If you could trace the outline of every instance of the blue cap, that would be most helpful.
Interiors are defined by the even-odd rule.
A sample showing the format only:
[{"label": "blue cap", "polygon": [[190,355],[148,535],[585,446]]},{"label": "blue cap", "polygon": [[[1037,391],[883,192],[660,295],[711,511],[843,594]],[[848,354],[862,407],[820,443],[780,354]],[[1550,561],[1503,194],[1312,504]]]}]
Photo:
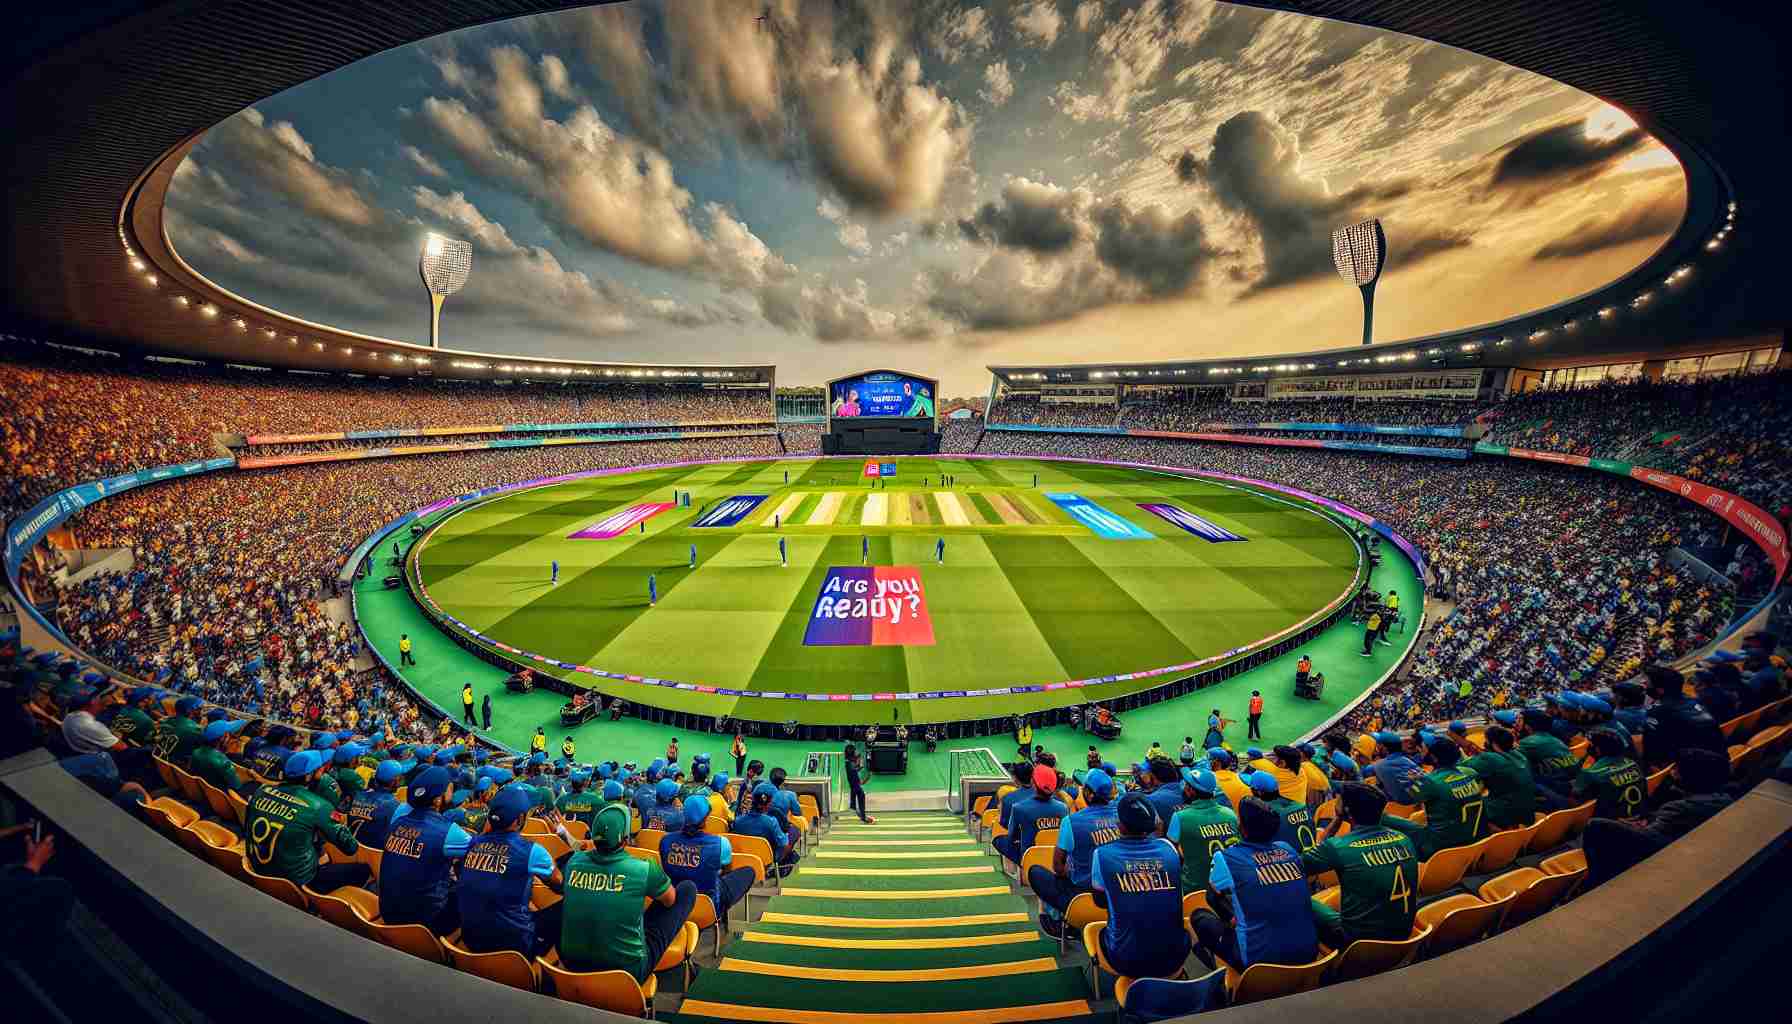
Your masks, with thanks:
[{"label": "blue cap", "polygon": [[515,776],[511,770],[499,767],[493,769],[489,777],[497,784],[501,786],[506,785],[514,781]]},{"label": "blue cap", "polygon": [[239,720],[235,721],[215,721],[206,726],[203,733],[204,742],[213,743],[226,736],[234,734],[242,730],[248,724],[246,720]]},{"label": "blue cap", "polygon": [[405,768],[400,762],[388,759],[380,762],[376,769],[375,778],[378,783],[387,784],[394,782],[405,773]]},{"label": "blue cap", "polygon": [[1250,774],[1246,780],[1253,792],[1279,795],[1279,784],[1275,776],[1268,772],[1259,770]]},{"label": "blue cap", "polygon": [[657,784],[655,790],[656,798],[661,802],[671,802],[677,795],[679,787],[676,782],[670,779],[662,779]]},{"label": "blue cap", "polygon": [[337,742],[337,737],[335,733],[331,732],[318,733],[313,736],[312,749],[325,749],[334,747]]},{"label": "blue cap", "polygon": [[1104,769],[1094,769],[1086,773],[1083,780],[1083,785],[1094,793],[1101,794],[1111,793],[1113,784],[1112,777]]},{"label": "blue cap", "polygon": [[1181,773],[1182,780],[1188,786],[1198,792],[1212,795],[1218,791],[1218,781],[1213,772],[1205,769],[1190,769],[1184,768]]},{"label": "blue cap", "polygon": [[527,763],[531,767],[543,765],[547,764],[547,757],[545,753],[538,751],[531,755]]},{"label": "blue cap", "polygon": [[203,702],[197,697],[187,696],[179,699],[175,706],[176,713],[183,715],[190,714],[203,706]]},{"label": "blue cap", "polygon": [[1501,725],[1509,727],[1515,725],[1518,720],[1518,714],[1515,710],[1507,709],[1503,709],[1494,711],[1491,716],[1493,720]]},{"label": "blue cap", "polygon": [[355,761],[366,753],[366,747],[357,743],[347,743],[335,748],[333,755],[333,763],[339,765],[353,765]]},{"label": "blue cap", "polygon": [[1706,656],[1705,660],[1720,663],[1737,662],[1746,660],[1746,655],[1741,652],[1726,650],[1717,650]]},{"label": "blue cap", "polygon": [[1246,760],[1256,760],[1263,757],[1262,749],[1254,746],[1247,748],[1246,755]]},{"label": "blue cap", "polygon": [[1210,761],[1217,761],[1224,762],[1230,757],[1230,753],[1224,747],[1217,747],[1208,748],[1205,752]]},{"label": "blue cap", "polygon": [[1146,762],[1135,762],[1132,766],[1133,774],[1136,779],[1141,779],[1151,775],[1151,770],[1149,766]]},{"label": "blue cap", "polygon": [[140,686],[130,689],[126,694],[126,702],[134,704],[142,700],[155,696],[157,692],[154,687],[146,686]]},{"label": "blue cap", "polygon": [[1117,778],[1119,774],[1117,766],[1113,762],[1105,761],[1101,764],[1100,769],[1108,775],[1111,784],[1113,780]]},{"label": "blue cap", "polygon": [[702,828],[710,814],[711,808],[707,797],[701,794],[693,794],[686,799],[683,806],[683,813],[684,821],[687,827]]},{"label": "blue cap", "polygon": [[1415,737],[1421,746],[1428,747],[1432,744],[1437,737],[1428,728],[1420,727],[1415,732]]},{"label": "blue cap", "polygon": [[611,778],[604,783],[602,798],[607,801],[618,801],[623,797],[625,789],[621,782]]},{"label": "blue cap", "polygon": [[647,772],[650,779],[656,779],[659,774],[665,769],[667,762],[662,758],[656,758],[648,765]]},{"label": "blue cap", "polygon": [[1397,733],[1390,731],[1384,730],[1373,733],[1372,738],[1378,743],[1391,746],[1399,746],[1401,743],[1401,738]]},{"label": "blue cap", "polygon": [[451,808],[460,807],[466,803],[470,795],[468,791],[464,789],[456,789],[449,799],[447,804]]},{"label": "blue cap", "polygon": [[1294,746],[1309,757],[1317,756],[1318,750],[1317,746],[1311,742],[1301,742]]},{"label": "blue cap", "polygon": [[464,747],[459,745],[444,747],[437,752],[437,757],[439,761],[452,761],[464,751]]},{"label": "blue cap", "polygon": [[496,788],[496,784],[492,778],[488,777],[481,777],[476,780],[473,788],[475,793],[479,794],[483,794],[488,791]]},{"label": "blue cap", "polygon": [[475,763],[481,764],[487,762],[490,756],[490,751],[483,747],[475,747],[473,753]]},{"label": "blue cap", "polygon": [[1583,710],[1595,713],[1609,715],[1613,710],[1612,705],[1607,701],[1599,697],[1588,695],[1582,695],[1580,705]]},{"label": "blue cap", "polygon": [[712,777],[710,781],[710,788],[713,792],[722,793],[726,788],[730,780],[729,774],[725,772],[721,772]]},{"label": "blue cap", "polygon": [[206,714],[206,721],[211,722],[229,718],[229,712],[223,708],[212,708]]},{"label": "blue cap", "polygon": [[761,797],[771,798],[775,797],[777,793],[777,789],[768,782],[759,782],[752,792],[756,800]]},{"label": "blue cap", "polygon": [[322,754],[313,750],[296,751],[287,758],[283,770],[284,777],[290,779],[301,779],[308,776],[324,765],[324,758]]},{"label": "blue cap", "polygon": [[598,764],[595,770],[596,777],[601,780],[609,780],[613,773],[609,764],[606,762]]},{"label": "blue cap", "polygon": [[569,774],[570,781],[580,783],[588,782],[592,778],[592,773],[589,769],[580,768],[572,770]]},{"label": "blue cap", "polygon": [[491,801],[489,807],[490,817],[495,824],[506,827],[526,816],[535,805],[536,797],[527,787],[512,786],[502,789]]},{"label": "blue cap", "polygon": [[1459,720],[1452,720],[1448,726],[1448,731],[1457,735],[1466,735],[1468,731],[1467,725],[1463,722]]},{"label": "blue cap", "polygon": [[445,769],[439,766],[431,766],[426,768],[411,780],[408,790],[408,802],[414,806],[427,805],[443,793],[451,785],[451,777]]},{"label": "blue cap", "polygon": [[705,780],[709,776],[710,766],[708,760],[700,759],[693,763],[692,770],[692,776],[694,780],[699,781]]},{"label": "blue cap", "polygon": [[423,744],[414,748],[415,755],[421,760],[432,758],[438,749],[437,745],[429,744]]}]

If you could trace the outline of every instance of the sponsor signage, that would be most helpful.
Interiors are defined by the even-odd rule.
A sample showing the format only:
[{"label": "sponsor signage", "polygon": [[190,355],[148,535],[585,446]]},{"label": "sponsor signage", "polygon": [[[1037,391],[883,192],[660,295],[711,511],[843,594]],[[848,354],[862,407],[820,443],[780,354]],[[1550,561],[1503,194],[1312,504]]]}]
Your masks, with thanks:
[{"label": "sponsor signage", "polygon": [[1090,530],[1105,539],[1124,540],[1149,539],[1153,536],[1149,532],[1079,495],[1068,493],[1046,493],[1046,497]]},{"label": "sponsor signage", "polygon": [[804,637],[804,646],[931,646],[935,641],[919,571],[911,566],[852,566],[830,568],[817,596]]},{"label": "sponsor signage", "polygon": [[1138,507],[1162,518],[1188,532],[1214,543],[1242,541],[1247,539],[1209,521],[1202,517],[1172,504],[1164,503],[1139,503]]},{"label": "sponsor signage", "polygon": [[639,503],[613,513],[585,528],[569,535],[569,539],[611,539],[623,534],[656,515],[674,507],[670,502]]},{"label": "sponsor signage", "polygon": [[762,503],[768,496],[761,494],[735,495],[725,499],[699,517],[693,525],[697,527],[727,527],[736,525]]}]

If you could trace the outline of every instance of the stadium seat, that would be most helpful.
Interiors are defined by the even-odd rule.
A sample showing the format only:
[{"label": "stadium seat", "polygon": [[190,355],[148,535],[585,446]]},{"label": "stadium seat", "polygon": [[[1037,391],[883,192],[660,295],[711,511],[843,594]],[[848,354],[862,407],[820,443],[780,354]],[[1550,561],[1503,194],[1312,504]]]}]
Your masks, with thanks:
[{"label": "stadium seat", "polygon": [[521,831],[525,836],[532,836],[547,835],[552,833],[545,820],[530,814],[525,820],[524,826]]},{"label": "stadium seat", "polygon": [[1338,797],[1332,797],[1319,804],[1312,813],[1312,820],[1315,826],[1321,826],[1337,817]]},{"label": "stadium seat", "polygon": [[485,953],[474,953],[457,944],[460,937],[458,930],[453,936],[442,938],[441,943],[448,955],[450,964],[459,970],[502,984],[527,991],[535,991],[540,985],[540,973],[536,962],[518,952],[509,950]]},{"label": "stadium seat", "polygon": [[[1545,859],[1537,865],[1546,875],[1580,875],[1583,882],[1587,866],[1585,851],[1577,848],[1569,850]],[[1578,882],[1576,887],[1565,893],[1563,899],[1571,899],[1578,890]]]},{"label": "stadium seat", "polygon": [[1107,912],[1098,906],[1092,894],[1088,893],[1081,893],[1072,899],[1065,912],[1062,931],[1059,938],[1061,956],[1066,948],[1067,936],[1072,934],[1081,935],[1089,924],[1098,922],[1105,923],[1107,919]]},{"label": "stadium seat", "polygon": [[199,778],[199,785],[202,796],[206,804],[217,818],[225,822],[237,821],[236,814],[225,791]]},{"label": "stadium seat", "polygon": [[391,925],[375,919],[368,922],[373,937],[385,945],[429,961],[446,964],[448,960],[440,939],[423,924]]},{"label": "stadium seat", "polygon": [[650,975],[644,983],[638,983],[627,971],[573,972],[560,967],[557,961],[544,957],[536,960],[541,976],[546,984],[559,999],[630,1016],[654,1019],[653,1001],[658,989],[657,977]]},{"label": "stadium seat", "polygon": [[184,800],[194,806],[205,806],[204,798],[201,788],[201,780],[196,776],[182,769],[178,766],[173,766],[173,772],[175,783],[175,787]]},{"label": "stadium seat", "polygon": [[1469,872],[1479,875],[1490,874],[1508,867],[1529,845],[1539,825],[1534,822],[1531,826],[1510,829],[1495,833],[1483,839],[1480,844],[1481,851]]},{"label": "stadium seat", "polygon": [[691,977],[691,961],[694,956],[700,940],[700,931],[696,924],[687,919],[680,937],[672,941],[653,970],[655,974],[683,966],[683,984],[688,989]]},{"label": "stadium seat", "polygon": [[179,845],[195,856],[203,859],[207,859],[205,840],[194,830],[194,826],[202,822],[195,823],[175,832],[174,837]]},{"label": "stadium seat", "polygon": [[661,847],[661,843],[667,832],[655,829],[641,829],[636,834],[630,845],[643,849],[658,851]]},{"label": "stadium seat", "polygon": [[1444,849],[1436,852],[1420,864],[1417,883],[1419,897],[1439,894],[1455,886],[1480,856],[1492,837],[1488,837],[1469,845]]},{"label": "stadium seat", "polygon": [[657,865],[661,864],[660,853],[656,850],[651,850],[634,847],[627,847],[626,850],[630,855]]},{"label": "stadium seat", "polygon": [[801,815],[788,818],[795,834],[792,841],[797,844],[799,851],[807,851],[809,842],[808,833],[812,827]]},{"label": "stadium seat", "polygon": [[556,863],[572,853],[572,848],[562,839],[557,835],[539,835],[530,837],[531,840],[545,849]]},{"label": "stadium seat", "polygon": [[[1101,946],[1100,937],[1106,926],[1106,920],[1089,923],[1082,931],[1083,946],[1089,961],[1090,972],[1089,979],[1091,993],[1097,999],[1101,998],[1100,977],[1103,973],[1115,977],[1116,1000],[1120,981],[1130,982],[1134,979],[1119,972],[1105,959],[1105,954]],[[1175,976],[1181,978],[1186,971],[1179,968]]]},{"label": "stadium seat", "polygon": [[245,825],[248,802],[245,798],[233,790],[226,793],[233,817],[239,827]]},{"label": "stadium seat", "polygon": [[564,823],[567,833],[575,839],[582,840],[589,840],[589,827],[584,821],[576,819],[567,819]]},{"label": "stadium seat", "polygon": [[817,801],[811,794],[799,794],[799,805],[804,815],[813,823],[819,825],[822,821],[822,815]]},{"label": "stadium seat", "polygon": [[1025,851],[1019,865],[1019,882],[1022,895],[1032,893],[1029,877],[1031,867],[1039,866],[1051,871],[1055,846],[1035,845]]},{"label": "stadium seat", "polygon": [[1484,901],[1492,902],[1507,896],[1516,896],[1501,921],[1500,930],[1506,930],[1526,922],[1550,909],[1569,891],[1578,885],[1585,876],[1585,870],[1558,875],[1547,875],[1534,868],[1519,868],[1488,881],[1481,888],[1479,894]]},{"label": "stadium seat", "polygon": [[727,832],[729,823],[725,818],[712,814],[704,822],[704,832],[711,834],[721,835]]},{"label": "stadium seat", "polygon": [[772,879],[774,885],[781,888],[782,872],[774,869],[776,859],[768,841],[760,837],[740,835],[731,832],[724,836],[735,854],[746,854],[755,858],[761,866],[761,870],[757,873],[757,882],[764,882],[768,876]]},{"label": "stadium seat", "polygon": [[1191,980],[1179,980],[1148,978],[1120,978],[1115,984],[1115,998],[1120,1007],[1119,1017],[1123,1022],[1129,1019],[1150,1023],[1221,1008],[1226,1005],[1226,970],[1218,967],[1207,975]]},{"label": "stadium seat", "polygon": [[239,839],[236,846],[214,846],[207,843],[203,852],[204,857],[215,867],[246,884],[252,884],[244,869],[243,849]]},{"label": "stadium seat", "polygon": [[[1547,814],[1533,825],[1531,837],[1526,847],[1526,852],[1533,854],[1547,852],[1563,844],[1574,830],[1578,813],[1584,806],[1590,818],[1590,810],[1595,806],[1595,802],[1588,802],[1580,807],[1564,809]],[[1580,824],[1584,829],[1585,819],[1581,819]]]},{"label": "stadium seat", "polygon": [[[240,836],[224,825],[216,822],[201,820],[191,824],[187,831],[196,836],[207,848],[233,851],[240,857],[243,847],[243,842]],[[207,851],[201,850],[203,856]]]},{"label": "stadium seat", "polygon": [[1039,831],[1035,837],[1032,846],[1038,846],[1055,847],[1058,841],[1060,829],[1056,828],[1047,828]]},{"label": "stadium seat", "polygon": [[1206,892],[1202,890],[1188,893],[1183,896],[1181,912],[1182,923],[1185,930],[1189,934],[1191,943],[1196,941],[1196,937],[1189,919],[1197,909],[1211,909],[1206,896]]},{"label": "stadium seat", "polygon": [[1672,775],[1673,765],[1668,765],[1646,776],[1647,793],[1652,798],[1664,782]]},{"label": "stadium seat", "polygon": [[1434,957],[1480,940],[1497,925],[1516,896],[1508,895],[1493,902],[1486,902],[1472,894],[1455,894],[1422,906],[1418,911],[1414,922],[1432,929],[1425,950],[1425,956]]},{"label": "stadium seat", "polygon": [[1411,935],[1405,940],[1379,940],[1361,939],[1351,943],[1329,967],[1326,981],[1330,983],[1350,981],[1401,968],[1413,962],[1431,933],[1430,926],[1415,921]]},{"label": "stadium seat", "polygon": [[[371,924],[371,917],[377,917],[377,896],[364,890],[346,886],[333,893],[321,893],[308,887],[303,891],[314,903],[320,916],[339,927],[368,939],[378,941]],[[371,910],[364,909],[363,901],[351,897],[351,893],[365,893],[367,903],[371,903]]]},{"label": "stadium seat", "polygon": [[1232,1005],[1241,1005],[1276,997],[1310,991],[1318,987],[1327,968],[1339,954],[1331,950],[1311,963],[1300,965],[1283,965],[1264,963],[1253,964],[1240,974],[1227,968],[1227,981]]},{"label": "stadium seat", "polygon": [[309,901],[297,885],[287,879],[263,875],[255,872],[245,853],[243,860],[243,868],[248,882],[263,893],[302,911],[310,911]]},{"label": "stadium seat", "polygon": [[176,838],[178,832],[199,819],[198,812],[176,799],[169,797],[162,797],[148,801],[141,805],[155,827],[171,839]]},{"label": "stadium seat", "polygon": [[1410,819],[1413,813],[1419,809],[1419,805],[1390,802],[1384,807],[1384,814],[1391,814],[1401,818]]},{"label": "stadium seat", "polygon": [[559,902],[564,898],[538,879],[532,881],[530,906],[533,910],[540,910]]},{"label": "stadium seat", "polygon": [[158,755],[152,755],[152,760],[166,787],[172,792],[178,794],[179,788],[174,772],[174,766]]},{"label": "stadium seat", "polygon": [[368,843],[358,843],[353,859],[357,862],[365,864],[369,867],[372,879],[377,883],[380,873],[383,850]]},{"label": "stadium seat", "polygon": [[971,806],[967,823],[980,820],[992,801],[993,794],[986,794],[975,798]]},{"label": "stadium seat", "polygon": [[980,843],[984,841],[983,833],[987,830],[992,832],[998,826],[999,818],[999,808],[987,808],[979,815],[977,837]]},{"label": "stadium seat", "polygon": [[720,957],[723,933],[725,929],[725,923],[718,918],[715,906],[707,894],[698,893],[688,920],[697,927],[700,934],[713,928],[715,935],[714,947],[716,956]]}]

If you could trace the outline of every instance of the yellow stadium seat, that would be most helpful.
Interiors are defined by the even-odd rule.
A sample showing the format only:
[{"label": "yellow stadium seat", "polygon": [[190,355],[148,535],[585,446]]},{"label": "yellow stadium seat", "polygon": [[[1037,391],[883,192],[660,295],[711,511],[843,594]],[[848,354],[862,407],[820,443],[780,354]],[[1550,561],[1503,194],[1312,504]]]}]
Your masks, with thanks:
[{"label": "yellow stadium seat", "polygon": [[698,893],[688,920],[700,933],[714,928],[715,939],[714,943],[715,955],[719,957],[721,953],[722,939],[725,926],[724,922],[718,918],[716,907],[707,894]]},{"label": "yellow stadium seat", "polygon": [[988,808],[992,801],[992,794],[986,794],[976,798],[973,802],[970,811],[969,817],[974,820],[979,819]]},{"label": "yellow stadium seat", "polygon": [[309,901],[297,885],[287,879],[263,875],[256,872],[245,856],[243,860],[244,871],[248,882],[263,893],[300,910],[309,911]]},{"label": "yellow stadium seat", "polygon": [[1519,868],[1492,879],[1483,885],[1479,894],[1484,901],[1491,902],[1507,896],[1516,896],[1504,915],[1500,927],[1504,930],[1520,925],[1545,912],[1556,904],[1569,890],[1579,885],[1585,875],[1585,870],[1558,875],[1547,875],[1534,868]]},{"label": "yellow stadium seat", "polygon": [[1419,805],[1390,802],[1384,807],[1384,814],[1391,814],[1406,819],[1410,819],[1413,813],[1419,809]]},{"label": "yellow stadium seat", "polygon": [[769,876],[775,885],[781,888],[782,872],[775,869],[776,860],[768,840],[759,837],[729,833],[724,836],[734,853],[750,855],[759,861],[761,869],[757,874],[756,880],[761,883]]},{"label": "yellow stadium seat", "polygon": [[1319,804],[1314,810],[1312,814],[1313,823],[1317,826],[1321,826],[1338,816],[1338,797],[1332,797]]},{"label": "yellow stadium seat", "polygon": [[185,801],[194,806],[205,806],[204,797],[200,787],[202,782],[199,778],[176,765],[173,770],[176,788]]},{"label": "yellow stadium seat", "polygon": [[1329,984],[1359,979],[1401,968],[1412,963],[1428,939],[1432,928],[1415,921],[1411,935],[1405,940],[1378,940],[1362,939],[1351,943],[1331,965],[1326,979]]},{"label": "yellow stadium seat", "polygon": [[992,832],[999,825],[999,808],[986,808],[979,817],[977,838],[981,843],[984,839],[983,833],[987,830]]},{"label": "yellow stadium seat", "polygon": [[572,854],[572,849],[557,835],[538,835],[529,837],[531,840],[545,849],[556,863],[560,862],[562,858]]},{"label": "yellow stadium seat", "polygon": [[206,804],[217,818],[224,821],[237,821],[236,815],[226,791],[211,784],[203,779],[199,779],[200,792]]},{"label": "yellow stadium seat", "polygon": [[704,832],[711,834],[722,835],[727,832],[729,823],[724,817],[712,814],[706,818],[704,825]]},{"label": "yellow stadium seat", "polygon": [[589,827],[584,821],[570,818],[564,822],[566,830],[574,839],[583,840],[589,839]]},{"label": "yellow stadium seat", "polygon": [[[1587,866],[1586,856],[1583,849],[1571,849],[1545,859],[1539,863],[1539,869],[1548,875],[1578,875],[1583,883]],[[1581,883],[1577,882],[1575,886],[1564,894],[1564,899],[1572,898]]]},{"label": "yellow stadium seat", "polygon": [[1039,830],[1033,841],[1033,846],[1040,846],[1055,847],[1059,839],[1060,830],[1056,827]]},{"label": "yellow stadium seat", "polygon": [[1664,782],[1672,775],[1673,765],[1668,765],[1646,776],[1647,793],[1652,798]]},{"label": "yellow stadium seat", "polygon": [[[1089,923],[1082,931],[1084,949],[1089,959],[1090,969],[1089,981],[1091,992],[1098,1000],[1101,996],[1099,978],[1102,972],[1116,978],[1115,992],[1118,1000],[1119,982],[1123,981],[1129,984],[1136,979],[1120,974],[1106,959],[1100,941],[1100,935],[1106,926],[1106,920]],[[1179,968],[1174,977],[1181,978],[1186,972]]]},{"label": "yellow stadium seat", "polygon": [[208,843],[203,852],[205,859],[215,867],[246,884],[251,884],[244,869],[243,848],[240,844],[233,846],[213,846]]},{"label": "yellow stadium seat", "polygon": [[563,897],[538,879],[532,881],[531,896],[531,909],[540,910],[560,902]]},{"label": "yellow stadium seat", "polygon": [[658,986],[656,977],[650,974],[645,983],[638,983],[627,971],[615,970],[596,972],[571,972],[546,958],[538,958],[537,964],[547,987],[560,999],[624,1015],[654,1019],[653,1002]]},{"label": "yellow stadium seat", "polygon": [[552,831],[545,820],[534,815],[529,815],[525,820],[524,826],[521,831],[525,836],[535,836],[552,834]]},{"label": "yellow stadium seat", "polygon": [[1508,895],[1494,902],[1486,902],[1471,894],[1456,894],[1419,907],[1414,923],[1428,927],[1431,931],[1426,947],[1426,956],[1437,956],[1479,940],[1495,927],[1516,895]]},{"label": "yellow stadium seat", "polygon": [[1191,918],[1195,911],[1204,909],[1211,910],[1204,890],[1187,893],[1183,896],[1181,914],[1183,927],[1190,937],[1191,943],[1196,941],[1196,936],[1191,923]]},{"label": "yellow stadium seat", "polygon": [[539,987],[540,979],[539,969],[536,962],[518,952],[510,950],[476,954],[458,944],[459,932],[453,936],[442,938],[441,944],[448,954],[449,962],[458,970],[526,991],[534,991]]},{"label": "yellow stadium seat", "polygon": [[700,934],[698,926],[687,919],[679,938],[672,941],[653,970],[655,974],[683,966],[684,987],[689,988],[691,970],[691,961],[694,956],[700,940]]},{"label": "yellow stadium seat", "polygon": [[1476,874],[1490,874],[1508,867],[1530,843],[1539,824],[1535,823],[1528,827],[1510,829],[1492,834],[1481,842],[1481,852],[1469,870]]},{"label": "yellow stadium seat", "polygon": [[152,824],[170,838],[177,838],[177,833],[200,818],[197,811],[176,799],[169,797],[159,797],[141,805],[150,818]]},{"label": "yellow stadium seat", "polygon": [[208,847],[236,851],[240,854],[243,844],[241,837],[226,826],[216,822],[201,820],[189,825],[189,830],[203,841]]},{"label": "yellow stadium seat", "polygon": [[1492,836],[1466,846],[1447,848],[1436,852],[1420,864],[1417,883],[1419,896],[1424,897],[1441,893],[1456,885],[1479,857]]},{"label": "yellow stadium seat", "polygon": [[358,843],[356,852],[353,858],[356,862],[366,864],[370,870],[371,877],[375,882],[379,880],[383,850],[368,843]]},{"label": "yellow stadium seat", "polygon": [[1227,979],[1232,1005],[1241,1005],[1276,997],[1310,991],[1318,987],[1325,972],[1339,953],[1332,951],[1310,963],[1302,965],[1252,964],[1241,975],[1228,969]]},{"label": "yellow stadium seat", "polygon": [[[357,887],[345,886],[332,893],[321,893],[308,887],[303,891],[314,903],[320,916],[339,927],[365,938],[377,940],[371,925],[371,917],[377,917],[377,897]],[[350,897],[354,893],[363,893],[367,899],[363,901]],[[366,903],[372,903],[371,912],[363,908]]]},{"label": "yellow stadium seat", "polygon": [[643,828],[638,831],[630,845],[643,849],[658,851],[661,847],[661,843],[667,833],[663,830]]},{"label": "yellow stadium seat", "polygon": [[1032,892],[1029,880],[1030,869],[1036,865],[1050,871],[1053,865],[1053,855],[1055,847],[1041,844],[1032,846],[1025,851],[1019,865],[1019,879],[1022,895]]},{"label": "yellow stadium seat", "polygon": [[805,817],[816,824],[821,824],[822,816],[818,803],[813,795],[805,793],[799,795],[799,805]]},{"label": "yellow stadium seat", "polygon": [[169,791],[178,795],[180,790],[174,772],[174,765],[158,755],[152,755],[152,760],[158,773]]},{"label": "yellow stadium seat", "polygon": [[376,940],[393,948],[432,962],[446,964],[448,960],[440,939],[423,924],[391,925],[375,919],[368,922],[372,935]]},{"label": "yellow stadium seat", "polygon": [[660,855],[657,850],[651,850],[634,847],[627,847],[626,850],[630,855],[657,865],[661,863]]},{"label": "yellow stadium seat", "polygon": [[226,796],[231,808],[231,813],[239,827],[246,824],[247,800],[235,791],[226,791]]},{"label": "yellow stadium seat", "polygon": [[[1533,826],[1532,834],[1527,846],[1527,853],[1539,853],[1549,851],[1563,844],[1568,838],[1573,830],[1579,808],[1569,808],[1547,814]],[[1596,805],[1593,801],[1582,805],[1590,811]]]},{"label": "yellow stadium seat", "polygon": [[[733,868],[750,867],[754,874],[754,885],[762,884],[766,877],[766,863],[758,855],[735,851],[732,855],[731,863]],[[750,904],[751,889],[741,895],[738,905],[742,908],[743,920],[751,922]]]},{"label": "yellow stadium seat", "polygon": [[202,859],[207,859],[206,843],[194,829],[194,826],[202,823],[196,822],[176,832],[174,837],[179,844],[190,853]]},{"label": "yellow stadium seat", "polygon": [[1079,893],[1068,905],[1064,916],[1062,932],[1060,936],[1060,954],[1066,949],[1067,936],[1074,934],[1080,936],[1091,923],[1105,923],[1107,919],[1107,912],[1099,907],[1090,893]]}]

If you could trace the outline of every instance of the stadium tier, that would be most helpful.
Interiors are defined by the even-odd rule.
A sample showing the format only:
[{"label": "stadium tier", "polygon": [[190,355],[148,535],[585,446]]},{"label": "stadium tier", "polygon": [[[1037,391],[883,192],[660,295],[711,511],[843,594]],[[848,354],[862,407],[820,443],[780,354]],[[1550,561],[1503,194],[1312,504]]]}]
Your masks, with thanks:
[{"label": "stadium tier", "polygon": [[789,0],[298,4],[195,0],[179,5],[29,4],[14,18],[0,112],[9,151],[0,298],[0,820],[0,1014],[15,1021],[527,1021],[812,1024],[1270,1024],[1291,1019],[1679,1021],[1770,1012],[1792,899],[1792,354],[1787,353],[1784,46],[1758,3],[1500,4]]}]

